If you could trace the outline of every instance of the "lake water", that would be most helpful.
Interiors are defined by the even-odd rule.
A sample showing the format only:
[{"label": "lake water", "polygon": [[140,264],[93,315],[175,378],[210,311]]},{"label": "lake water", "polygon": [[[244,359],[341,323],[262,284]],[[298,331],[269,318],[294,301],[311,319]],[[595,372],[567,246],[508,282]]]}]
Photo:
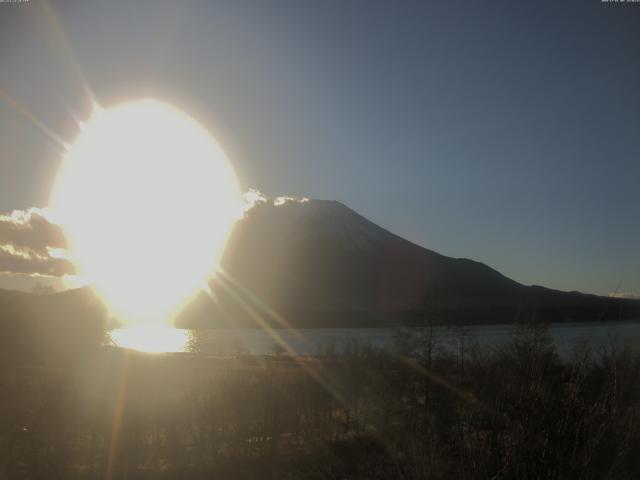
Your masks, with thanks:
[{"label": "lake water", "polygon": [[[267,355],[287,352],[300,355],[315,355],[338,354],[355,346],[370,346],[384,348],[393,348],[397,330],[393,328],[322,328],[294,330],[277,329],[270,332],[258,329],[220,330],[197,331],[196,338],[198,352],[222,355],[242,354]],[[550,324],[549,332],[559,352],[563,355],[569,355],[578,343],[587,342],[596,347],[604,346],[613,343],[620,346],[640,347],[640,322],[625,322],[589,323],[574,323]],[[467,345],[478,345],[482,347],[490,347],[503,345],[511,339],[515,327],[507,325],[486,325],[469,327],[465,341]],[[163,350],[188,351],[189,340],[194,338],[188,331],[174,331],[178,337],[172,347]],[[440,348],[451,348],[455,337],[448,328],[436,328]]]}]

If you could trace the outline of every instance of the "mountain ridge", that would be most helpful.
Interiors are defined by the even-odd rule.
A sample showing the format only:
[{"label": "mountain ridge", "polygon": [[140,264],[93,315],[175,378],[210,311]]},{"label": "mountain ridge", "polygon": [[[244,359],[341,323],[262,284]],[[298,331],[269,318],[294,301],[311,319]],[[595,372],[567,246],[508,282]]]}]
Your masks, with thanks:
[{"label": "mountain ridge", "polygon": [[[447,257],[403,238],[377,225],[340,202],[320,200],[288,202],[278,206],[265,202],[252,208],[234,230],[222,263],[225,270],[239,284],[293,320],[294,324],[306,326],[357,326],[396,325],[403,322],[414,322],[420,318],[428,298],[436,299],[447,312],[445,321],[480,323],[507,323],[534,316],[556,321],[599,319],[602,303],[614,302],[621,317],[639,318],[637,304],[586,294],[565,292],[522,285],[489,266],[471,259]],[[225,304],[225,289],[213,282],[212,289],[220,299],[220,305],[231,310],[235,316],[243,316],[230,304]],[[202,317],[185,315],[182,320],[187,324],[203,321]]]},{"label": "mountain ridge", "polygon": [[[614,298],[576,292],[565,292],[535,285],[527,286],[509,278],[486,264],[467,258],[448,257],[407,240],[376,224],[341,202],[330,200],[288,200],[276,205],[272,202],[260,202],[247,211],[244,218],[237,223],[230,237],[221,264],[222,270],[210,283],[211,292],[198,294],[177,316],[176,325],[183,327],[257,327],[264,320],[272,326],[321,327],[393,326],[418,323],[424,319],[424,312],[430,303],[439,305],[441,323],[509,323],[530,319],[557,321],[640,318],[640,301]],[[87,288],[48,295],[0,293],[0,304],[5,312],[8,297],[14,298],[11,308],[24,303],[23,316],[102,315],[106,322],[106,311],[96,307],[96,300]]]}]

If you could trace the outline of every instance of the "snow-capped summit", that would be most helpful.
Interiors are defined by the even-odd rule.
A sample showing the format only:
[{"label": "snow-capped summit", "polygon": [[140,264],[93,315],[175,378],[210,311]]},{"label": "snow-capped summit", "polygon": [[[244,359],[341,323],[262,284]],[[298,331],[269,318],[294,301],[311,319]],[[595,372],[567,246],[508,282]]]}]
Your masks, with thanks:
[{"label": "snow-capped summit", "polygon": [[363,217],[340,202],[323,200],[313,200],[297,201],[293,200],[280,203],[265,203],[257,205],[248,212],[248,219],[247,223],[251,223],[251,228],[260,230],[263,242],[264,236],[284,239],[295,244],[309,241],[328,242],[347,250],[363,250],[370,251],[379,246],[392,234]]}]

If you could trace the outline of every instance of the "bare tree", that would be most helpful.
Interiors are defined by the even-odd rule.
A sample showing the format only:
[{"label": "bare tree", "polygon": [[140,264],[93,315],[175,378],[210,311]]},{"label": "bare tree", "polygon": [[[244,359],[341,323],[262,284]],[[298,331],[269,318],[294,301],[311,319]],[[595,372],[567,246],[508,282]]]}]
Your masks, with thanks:
[{"label": "bare tree", "polygon": [[465,371],[465,353],[468,346],[468,340],[472,330],[469,325],[460,324],[450,325],[449,329],[452,335],[452,340],[455,347],[457,347],[460,364],[461,371]]}]

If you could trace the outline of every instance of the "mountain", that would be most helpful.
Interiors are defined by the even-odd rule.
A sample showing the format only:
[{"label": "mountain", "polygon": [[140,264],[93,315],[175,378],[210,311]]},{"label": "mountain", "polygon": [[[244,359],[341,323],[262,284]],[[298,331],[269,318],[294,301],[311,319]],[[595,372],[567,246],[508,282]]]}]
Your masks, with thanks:
[{"label": "mountain", "polygon": [[53,294],[36,294],[14,291],[0,290],[0,373],[10,366],[15,367],[16,362],[26,359],[50,362],[54,359],[64,362],[76,362],[94,346],[101,344],[103,340],[103,326],[106,320],[106,309],[98,300],[90,289],[84,288]]},{"label": "mountain", "polygon": [[[557,291],[538,286],[524,286],[484,264],[472,260],[447,257],[412,243],[380,227],[339,202],[313,200],[309,201],[287,201],[279,205],[268,202],[258,203],[235,225],[222,261],[222,270],[210,283],[210,292],[198,294],[177,316],[176,325],[184,327],[253,327],[261,325],[307,327],[330,326],[380,326],[418,323],[424,319],[425,309],[435,313],[439,322],[488,323],[507,323],[532,319],[556,321],[640,318],[640,301]],[[42,337],[57,338],[56,342],[48,341],[49,348],[72,351],[77,332],[85,330],[95,337],[100,330],[95,328],[107,321],[106,311],[89,288],[53,294],[40,295],[0,290],[0,335],[6,326],[18,323],[27,329],[47,333]]]},{"label": "mountain", "polygon": [[419,322],[425,309],[436,307],[441,322],[498,323],[537,318],[552,321],[640,318],[640,302],[571,292],[561,292],[537,286],[523,286],[486,265],[472,260],[447,257],[412,243],[380,227],[339,202],[313,200],[309,201],[289,201],[277,206],[267,202],[256,205],[234,229],[222,262],[223,271],[211,284],[212,294],[201,294],[182,313],[177,320],[178,325],[241,326],[256,326],[256,315],[277,327],[284,321],[295,326],[369,326]]}]

